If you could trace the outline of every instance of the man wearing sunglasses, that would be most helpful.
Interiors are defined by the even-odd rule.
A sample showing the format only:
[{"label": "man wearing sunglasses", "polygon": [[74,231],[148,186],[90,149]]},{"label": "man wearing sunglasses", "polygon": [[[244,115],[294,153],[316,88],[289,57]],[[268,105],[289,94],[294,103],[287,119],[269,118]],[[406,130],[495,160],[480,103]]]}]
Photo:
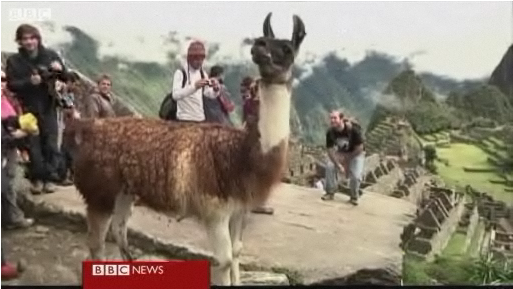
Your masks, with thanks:
[{"label": "man wearing sunglasses", "polygon": [[30,162],[29,167],[29,174],[32,184],[31,190],[35,194],[55,192],[53,182],[58,181],[57,167],[60,156],[58,146],[58,128],[57,111],[58,101],[52,93],[52,80],[54,85],[56,78],[62,81],[67,81],[67,71],[62,61],[56,52],[43,46],[41,40],[42,40],[39,30],[34,26],[27,24],[22,24],[17,28],[15,39],[19,46],[19,51],[8,58],[6,63],[7,87],[14,93],[21,103],[23,110],[37,116],[40,134],[28,137]]}]

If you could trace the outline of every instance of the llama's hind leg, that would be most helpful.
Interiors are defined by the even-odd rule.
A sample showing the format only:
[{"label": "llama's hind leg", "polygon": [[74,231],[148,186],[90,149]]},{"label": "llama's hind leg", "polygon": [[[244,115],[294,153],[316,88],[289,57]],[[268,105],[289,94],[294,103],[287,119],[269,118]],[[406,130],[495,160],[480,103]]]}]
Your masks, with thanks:
[{"label": "llama's hind leg", "polygon": [[232,246],[232,254],[233,258],[231,266],[231,285],[241,285],[240,278],[240,255],[243,247],[242,236],[246,221],[247,213],[246,211],[240,211],[233,214],[230,220],[229,227]]},{"label": "llama's hind leg", "polygon": [[128,220],[132,213],[132,206],[136,198],[132,195],[123,193],[119,193],[116,198],[113,217],[111,227],[112,233],[119,248],[121,256],[125,260],[134,260],[133,255],[130,253],[128,244],[127,235],[127,226]]},{"label": "llama's hind leg", "polygon": [[207,222],[207,230],[210,243],[212,247],[216,263],[212,269],[212,281],[213,285],[231,285],[231,278],[230,271],[232,263],[232,249],[229,226],[230,215],[225,215]]},{"label": "llama's hind leg", "polygon": [[102,260],[106,257],[104,255],[105,241],[106,235],[108,231],[109,225],[111,218],[111,214],[106,212],[97,211],[92,209],[88,206],[87,213],[88,234],[87,241],[90,252],[91,259],[96,260]]}]

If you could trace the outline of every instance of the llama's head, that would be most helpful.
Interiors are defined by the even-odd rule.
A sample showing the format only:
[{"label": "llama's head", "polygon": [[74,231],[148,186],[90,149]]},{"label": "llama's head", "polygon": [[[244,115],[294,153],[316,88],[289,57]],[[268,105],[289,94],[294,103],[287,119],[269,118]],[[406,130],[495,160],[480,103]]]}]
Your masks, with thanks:
[{"label": "llama's head", "polygon": [[264,21],[263,28],[264,36],[256,39],[251,50],[253,62],[258,65],[262,81],[269,83],[280,83],[278,84],[289,83],[292,79],[292,69],[295,58],[299,50],[301,44],[306,34],[304,25],[301,19],[295,15],[293,16],[294,26],[291,40],[281,39],[275,39],[275,37],[270,23],[271,13],[269,13]]}]

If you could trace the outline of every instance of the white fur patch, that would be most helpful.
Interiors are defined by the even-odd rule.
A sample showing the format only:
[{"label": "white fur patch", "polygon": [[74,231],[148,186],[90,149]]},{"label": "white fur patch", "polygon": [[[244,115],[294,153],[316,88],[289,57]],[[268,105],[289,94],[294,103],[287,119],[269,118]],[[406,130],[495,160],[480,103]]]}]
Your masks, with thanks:
[{"label": "white fur patch", "polygon": [[262,147],[263,153],[267,153],[274,147],[280,144],[284,139],[288,138],[290,131],[290,117],[291,93],[286,85],[271,84],[273,85],[260,85],[259,90],[260,105],[259,112],[259,121],[258,126],[261,137],[260,139]]}]

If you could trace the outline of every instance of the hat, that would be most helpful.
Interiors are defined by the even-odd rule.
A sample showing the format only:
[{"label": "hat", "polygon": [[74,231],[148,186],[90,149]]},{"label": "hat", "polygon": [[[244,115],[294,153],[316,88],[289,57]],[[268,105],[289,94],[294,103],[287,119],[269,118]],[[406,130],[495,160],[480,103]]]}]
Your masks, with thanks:
[{"label": "hat", "polygon": [[195,56],[206,56],[206,52],[205,47],[203,43],[199,41],[195,41],[190,44],[188,49],[187,54],[188,57]]},{"label": "hat", "polygon": [[38,124],[37,120],[34,115],[30,113],[25,113],[27,114],[20,115],[18,119],[20,127],[23,130],[30,133],[37,134],[39,130],[38,129]]}]

